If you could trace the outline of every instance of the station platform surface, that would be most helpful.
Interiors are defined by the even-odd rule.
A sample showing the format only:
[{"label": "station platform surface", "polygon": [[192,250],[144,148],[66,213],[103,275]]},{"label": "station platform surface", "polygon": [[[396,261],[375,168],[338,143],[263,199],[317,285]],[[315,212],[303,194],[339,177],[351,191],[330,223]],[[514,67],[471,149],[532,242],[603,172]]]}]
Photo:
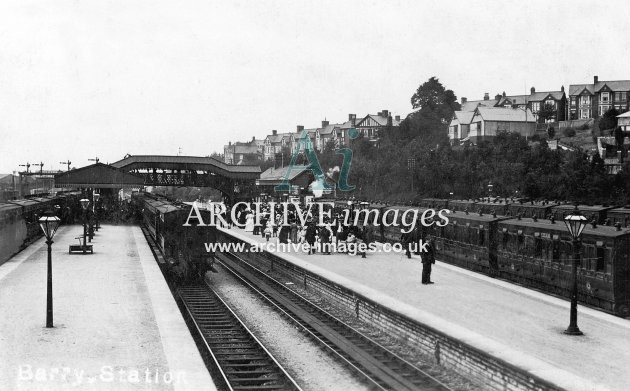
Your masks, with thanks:
[{"label": "station platform surface", "polygon": [[0,390],[215,390],[214,385],[183,319],[139,227],[104,225],[93,238],[94,254],[68,254],[68,246],[79,242],[74,238],[82,235],[82,226],[59,227],[54,239],[52,255],[54,328],[46,328],[47,246],[42,238],[0,266]]},{"label": "station platform surface", "polygon": [[[579,306],[578,324],[584,336],[569,336],[562,333],[568,325],[570,303],[565,300],[441,262],[437,259],[432,275],[433,285],[421,285],[421,264],[419,255],[408,259],[404,253],[369,253],[365,259],[359,255],[337,254],[275,253],[285,259],[365,296],[413,319],[430,326],[530,372],[568,390],[630,390],[630,321],[593,309]],[[264,238],[238,228],[220,230],[252,242],[264,243]]]}]

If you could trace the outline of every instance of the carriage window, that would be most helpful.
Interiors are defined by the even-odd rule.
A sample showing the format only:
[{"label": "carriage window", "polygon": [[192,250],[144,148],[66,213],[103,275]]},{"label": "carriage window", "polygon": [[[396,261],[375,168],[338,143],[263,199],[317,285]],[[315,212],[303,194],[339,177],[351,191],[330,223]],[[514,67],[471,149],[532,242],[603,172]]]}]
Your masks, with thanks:
[{"label": "carriage window", "polygon": [[485,231],[483,229],[479,229],[479,245],[482,246],[485,244]]},{"label": "carriage window", "polygon": [[506,248],[508,243],[509,237],[509,236],[506,230],[504,230],[502,235],[502,243],[504,248]]},{"label": "carriage window", "polygon": [[552,243],[552,260],[555,262],[559,262],[560,260],[560,245],[559,241],[555,240]]},{"label": "carriage window", "polygon": [[604,247],[598,246],[596,250],[597,259],[596,264],[596,271],[605,271],[605,251]]},{"label": "carriage window", "polygon": [[542,240],[539,236],[535,238],[535,255],[536,257],[540,257],[542,254]]}]

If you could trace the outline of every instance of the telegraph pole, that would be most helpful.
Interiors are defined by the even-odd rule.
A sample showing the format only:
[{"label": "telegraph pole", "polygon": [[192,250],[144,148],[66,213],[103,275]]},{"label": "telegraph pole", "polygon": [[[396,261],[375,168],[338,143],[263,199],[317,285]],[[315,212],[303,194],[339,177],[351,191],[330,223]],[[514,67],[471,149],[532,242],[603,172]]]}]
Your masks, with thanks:
[{"label": "telegraph pole", "polygon": [[70,168],[71,162],[72,161],[68,160],[65,162],[59,162],[59,164],[66,165],[67,165],[67,170],[70,171]]}]

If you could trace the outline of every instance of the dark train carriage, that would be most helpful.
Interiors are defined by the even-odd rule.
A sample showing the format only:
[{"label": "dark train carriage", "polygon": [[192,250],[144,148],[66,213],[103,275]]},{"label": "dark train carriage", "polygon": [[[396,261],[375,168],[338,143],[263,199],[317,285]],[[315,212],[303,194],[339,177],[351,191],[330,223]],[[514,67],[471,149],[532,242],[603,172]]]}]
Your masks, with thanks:
[{"label": "dark train carriage", "polygon": [[477,201],[474,205],[472,210],[468,210],[471,212],[481,212],[485,214],[494,214],[504,216],[508,215],[510,203],[506,200],[502,199],[493,199],[495,200],[488,199]]},{"label": "dark train carriage", "polygon": [[[598,224],[605,224],[607,217],[607,212],[612,209],[614,209],[614,206],[598,205],[577,205],[580,212],[590,220],[595,219]],[[552,214],[555,214],[555,220],[561,220],[567,215],[571,214],[575,209],[575,204],[570,204],[566,204],[558,205],[552,207],[551,210]]]},{"label": "dark train carriage", "polygon": [[494,276],[498,268],[496,252],[496,227],[498,222],[508,217],[496,216],[491,214],[456,211],[448,214],[449,223],[442,227],[434,224],[425,229],[426,237],[435,239],[436,259],[472,270]]},{"label": "dark train carriage", "polygon": [[[540,290],[570,298],[572,257],[572,241],[564,223],[559,221],[524,219],[510,219],[502,221],[498,224],[498,247],[499,275],[503,278]],[[590,223],[584,230],[581,243],[581,260],[578,269],[578,285],[580,301],[623,316],[630,316],[630,265],[629,261],[630,247],[630,231],[604,226],[594,226]]]},{"label": "dark train carriage", "polygon": [[454,211],[460,211],[462,212],[468,210],[466,211],[472,212],[476,210],[475,207],[476,201],[471,199],[467,200],[449,200],[448,205],[448,209]]},{"label": "dark train carriage", "polygon": [[34,199],[24,199],[20,200],[12,200],[7,202],[21,207],[21,212],[27,227],[27,235],[25,245],[30,241],[43,235],[39,226],[38,220],[46,209],[42,209],[42,203]]},{"label": "dark train carriage", "polygon": [[630,227],[630,205],[627,205],[623,207],[618,207],[607,211],[607,215],[605,223],[608,222],[612,225],[620,224],[621,227],[626,228]]},{"label": "dark train carriage", "polygon": [[[410,211],[418,210],[419,218],[425,209],[411,206],[404,206],[397,205],[393,206],[389,206],[380,208],[381,214],[380,219],[382,220],[378,231],[382,241],[391,243],[400,242],[402,234],[401,229],[403,229],[402,221],[403,215],[406,211],[412,210]],[[407,217],[408,222],[412,217]],[[387,223],[386,227],[383,223]]]},{"label": "dark train carriage", "polygon": [[550,217],[553,207],[558,205],[557,203],[553,203],[546,201],[530,201],[528,202],[520,200],[515,202],[510,203],[506,215],[514,217],[519,216],[523,218],[529,218],[546,219]]},{"label": "dark train carriage", "polygon": [[431,198],[423,198],[418,200],[417,205],[424,208],[430,208],[438,210],[443,209],[448,209],[449,205],[449,200],[447,199]]}]

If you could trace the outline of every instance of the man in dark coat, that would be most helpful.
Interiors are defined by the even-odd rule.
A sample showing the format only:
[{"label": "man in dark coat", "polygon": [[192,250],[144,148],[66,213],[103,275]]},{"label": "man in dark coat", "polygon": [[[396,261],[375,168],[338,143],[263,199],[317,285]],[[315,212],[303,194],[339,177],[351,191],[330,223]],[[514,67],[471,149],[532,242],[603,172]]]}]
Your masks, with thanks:
[{"label": "man in dark coat", "polygon": [[281,243],[288,243],[289,236],[290,230],[289,226],[284,225],[280,228],[278,236],[280,244]]},{"label": "man in dark coat", "polygon": [[401,233],[402,233],[400,241],[405,249],[407,258],[411,259],[411,253],[410,248],[412,240],[412,233],[410,232],[406,233],[402,232],[405,230],[401,229]]},{"label": "man in dark coat", "polygon": [[309,224],[306,231],[305,238],[309,245],[309,256],[312,252],[313,254],[315,253],[315,249],[314,245],[316,241],[317,237],[317,229],[313,223],[312,223],[310,224]]},{"label": "man in dark coat", "polygon": [[322,250],[325,254],[330,255],[330,251],[331,233],[330,229],[326,226],[324,226],[320,228],[320,235],[322,247]]},{"label": "man in dark coat", "polygon": [[422,262],[423,266],[422,271],[422,284],[433,284],[430,277],[431,277],[432,266],[435,262],[434,243],[432,239],[426,246],[427,251],[422,255]]}]

